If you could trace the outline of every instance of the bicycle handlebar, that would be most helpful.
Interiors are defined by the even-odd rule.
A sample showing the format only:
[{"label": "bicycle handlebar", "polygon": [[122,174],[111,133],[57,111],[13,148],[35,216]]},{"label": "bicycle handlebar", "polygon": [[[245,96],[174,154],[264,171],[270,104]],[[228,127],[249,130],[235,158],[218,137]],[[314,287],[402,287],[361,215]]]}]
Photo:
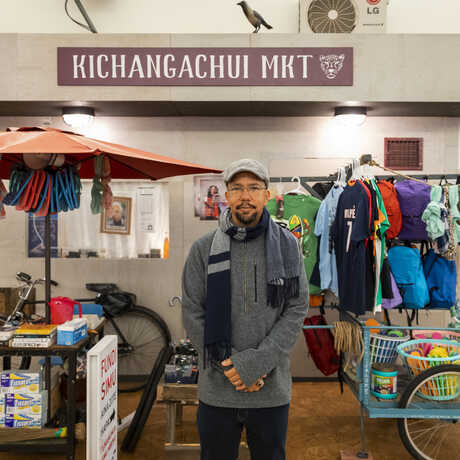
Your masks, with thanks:
[{"label": "bicycle handlebar", "polygon": [[[38,279],[34,281],[32,281],[32,277],[28,274],[23,272],[18,272],[17,274],[16,272],[16,277],[18,280],[28,284],[37,283],[41,283],[45,282],[45,279]],[[50,280],[50,284],[54,286],[58,286],[57,282],[53,280]]]}]

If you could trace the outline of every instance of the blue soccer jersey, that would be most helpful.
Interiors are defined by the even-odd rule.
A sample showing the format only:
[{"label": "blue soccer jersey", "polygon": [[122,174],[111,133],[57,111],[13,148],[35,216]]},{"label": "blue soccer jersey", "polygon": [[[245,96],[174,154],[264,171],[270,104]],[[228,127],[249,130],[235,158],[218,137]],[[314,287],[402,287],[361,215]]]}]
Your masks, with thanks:
[{"label": "blue soccer jersey", "polygon": [[358,315],[365,314],[366,292],[366,257],[365,240],[370,236],[369,223],[369,197],[362,184],[357,181],[346,187],[339,198],[335,220],[332,229],[336,257],[340,305],[344,310],[353,312]]}]

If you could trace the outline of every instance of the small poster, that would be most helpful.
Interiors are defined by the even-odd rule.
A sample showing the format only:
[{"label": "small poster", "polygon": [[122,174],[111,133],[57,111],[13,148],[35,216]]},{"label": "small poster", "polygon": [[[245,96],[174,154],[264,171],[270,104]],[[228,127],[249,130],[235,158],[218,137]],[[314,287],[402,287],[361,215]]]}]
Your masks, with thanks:
[{"label": "small poster", "polygon": [[151,187],[139,187],[137,190],[137,198],[136,202],[137,206],[137,214],[136,219],[138,227],[138,231],[146,233],[155,233],[154,210],[154,206],[156,202],[157,204],[158,189]]},{"label": "small poster", "polygon": [[[28,215],[28,257],[32,258],[45,256],[45,216],[36,216],[30,212]],[[50,216],[51,255],[54,258],[58,257],[58,216],[56,214]]]}]

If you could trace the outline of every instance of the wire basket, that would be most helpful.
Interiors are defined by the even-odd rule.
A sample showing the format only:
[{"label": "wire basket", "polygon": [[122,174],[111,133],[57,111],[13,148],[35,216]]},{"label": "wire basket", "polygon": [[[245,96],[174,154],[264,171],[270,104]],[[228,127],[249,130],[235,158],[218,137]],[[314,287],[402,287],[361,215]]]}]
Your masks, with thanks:
[{"label": "wire basket", "polygon": [[370,335],[370,354],[371,364],[376,363],[394,363],[398,355],[397,350],[398,345],[407,341],[410,339],[410,334],[402,337],[397,337],[377,334],[372,332]]},{"label": "wire basket", "polygon": [[[460,343],[443,339],[439,340],[421,339],[423,340],[412,340],[398,345],[397,350],[410,374],[415,377],[425,370],[429,368],[446,364],[456,364],[460,363]],[[436,400],[440,401],[454,399],[460,394],[460,381],[459,377],[449,376],[439,376],[432,379],[420,387],[417,393],[420,397],[431,400]],[[442,358],[424,356],[427,347],[435,347],[438,346],[445,348],[450,356]],[[415,353],[421,354],[417,356]]]}]

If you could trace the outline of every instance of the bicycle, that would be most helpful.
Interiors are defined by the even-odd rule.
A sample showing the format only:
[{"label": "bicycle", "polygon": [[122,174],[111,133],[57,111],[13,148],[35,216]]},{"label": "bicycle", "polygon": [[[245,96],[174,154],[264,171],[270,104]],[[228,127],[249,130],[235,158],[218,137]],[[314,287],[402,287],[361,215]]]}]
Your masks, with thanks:
[{"label": "bicycle", "polygon": [[87,283],[85,288],[98,294],[94,299],[76,299],[81,302],[92,302],[102,305],[107,323],[104,328],[104,334],[109,335],[118,335],[118,380],[122,385],[121,392],[131,392],[138,391],[144,388],[152,371],[161,350],[172,342],[171,334],[166,323],[160,315],[151,309],[136,304],[136,298],[134,294],[121,291],[115,283]]},{"label": "bicycle", "polygon": [[[171,334],[167,325],[160,315],[148,308],[136,304],[136,295],[118,290],[117,284],[109,283],[88,283],[85,288],[98,294],[95,298],[87,299],[75,299],[81,302],[93,302],[102,305],[103,315],[107,321],[104,327],[105,335],[118,335],[118,380],[121,385],[120,392],[131,392],[138,391],[144,388],[158,356],[163,348],[171,343]],[[16,275],[16,279],[22,283],[18,302],[10,315],[0,315],[0,321],[6,326],[17,326],[24,322],[36,322],[45,320],[40,315],[28,315],[24,312],[24,308],[27,303],[39,304],[45,301],[28,302],[29,297],[35,285],[44,283],[43,279],[32,280],[31,276],[19,271]],[[30,368],[30,357],[23,356],[19,367],[22,371]],[[3,364],[3,369],[11,369],[10,357],[4,357]],[[51,284],[57,287],[58,283],[52,280]]]}]

